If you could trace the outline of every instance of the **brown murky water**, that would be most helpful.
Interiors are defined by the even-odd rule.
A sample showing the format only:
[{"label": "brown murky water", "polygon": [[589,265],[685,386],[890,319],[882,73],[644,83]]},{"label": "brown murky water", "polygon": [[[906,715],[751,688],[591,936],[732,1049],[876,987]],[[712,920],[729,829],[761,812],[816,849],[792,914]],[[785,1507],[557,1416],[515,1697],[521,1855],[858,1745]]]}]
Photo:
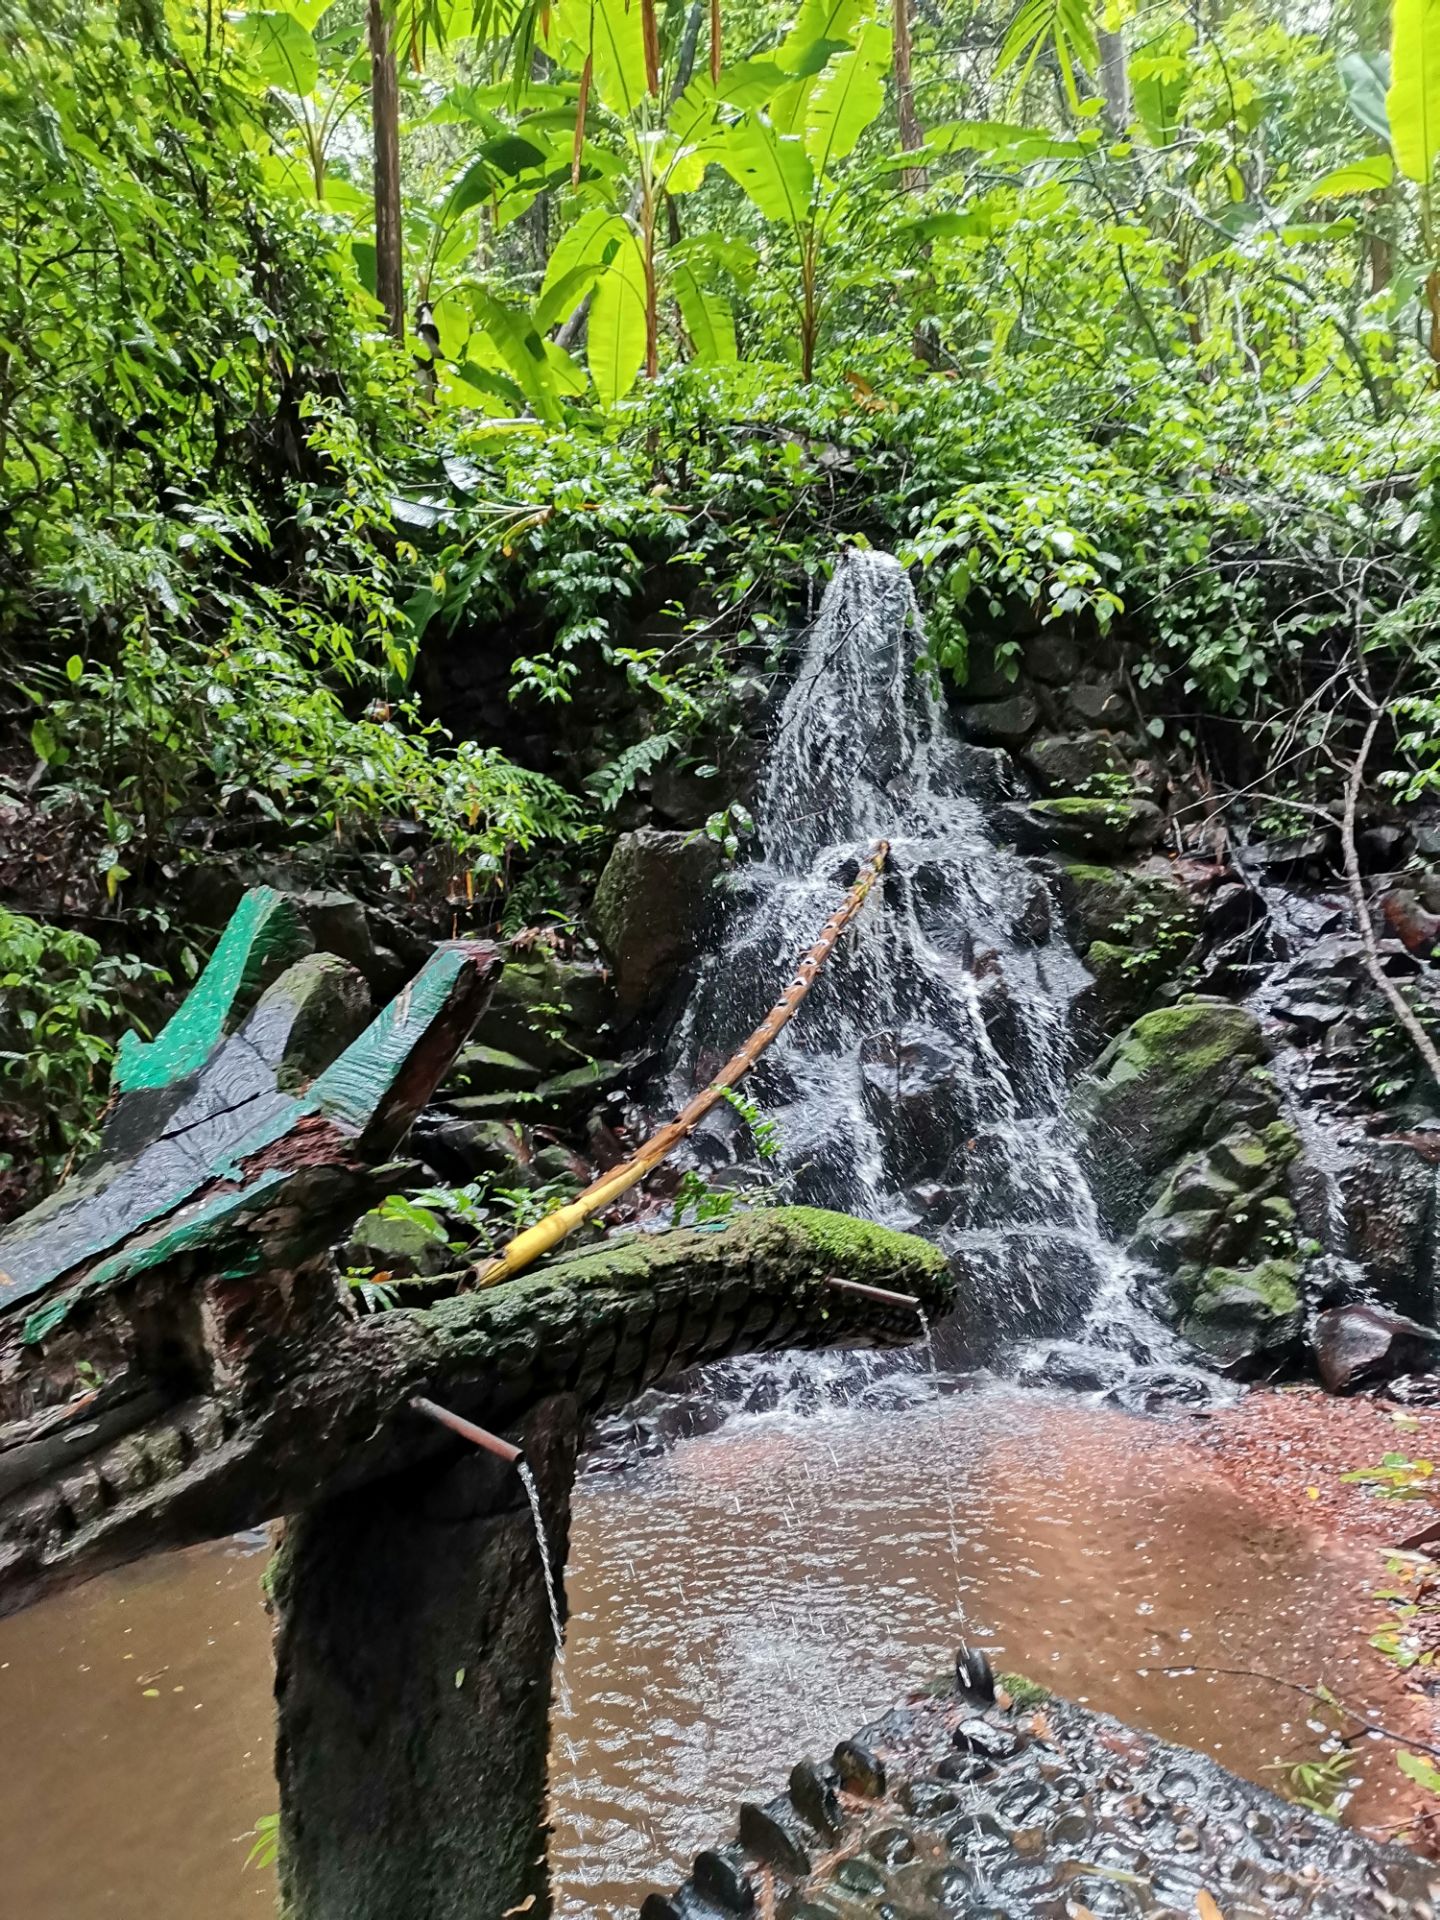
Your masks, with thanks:
[{"label": "brown murky water", "polygon": [[[728,1828],[738,1798],[776,1791],[795,1757],[823,1749],[947,1661],[961,1629],[1007,1665],[1218,1756],[1249,1777],[1316,1750],[1303,1700],[1257,1681],[1203,1673],[1171,1678],[1162,1667],[1257,1667],[1363,1698],[1377,1671],[1364,1653],[1357,1607],[1370,1567],[1252,1509],[1187,1440],[1188,1429],[996,1388],[905,1411],[751,1418],[679,1447],[631,1477],[587,1480],[579,1491],[569,1572],[571,1717],[556,1730],[557,1897],[564,1914],[626,1915],[648,1885],[678,1879],[691,1851]],[[22,1920],[238,1920],[267,1911],[271,1879],[243,1865],[255,1817],[272,1808],[268,1626],[258,1600],[259,1555],[223,1546],[132,1569],[0,1625],[0,1846],[7,1912]],[[1385,1761],[1361,1799],[1382,1814],[1394,1770]]]}]

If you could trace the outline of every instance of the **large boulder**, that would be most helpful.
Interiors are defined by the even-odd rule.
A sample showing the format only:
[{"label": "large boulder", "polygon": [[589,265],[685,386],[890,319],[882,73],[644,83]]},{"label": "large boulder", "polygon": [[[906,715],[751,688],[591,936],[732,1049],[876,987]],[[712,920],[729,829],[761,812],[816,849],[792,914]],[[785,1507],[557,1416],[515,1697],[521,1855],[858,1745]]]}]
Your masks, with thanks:
[{"label": "large boulder", "polygon": [[1223,1001],[1196,998],[1142,1015],[1112,1042],[1077,1089],[1072,1100],[1103,1205],[1113,1225],[1126,1230],[1134,1226],[1155,1178],[1203,1135],[1218,1106],[1266,1054],[1259,1022],[1245,1009]]},{"label": "large boulder", "polygon": [[1052,794],[1081,789],[1096,780],[1128,778],[1128,765],[1113,741],[1106,734],[1083,733],[1076,735],[1043,735],[1031,740],[1020,758],[1046,793]]},{"label": "large boulder", "polygon": [[1229,1372],[1246,1375],[1280,1365],[1294,1354],[1302,1334],[1304,1315],[1298,1284],[1298,1271],[1294,1261],[1271,1259],[1249,1268],[1210,1267],[1203,1273],[1182,1319],[1182,1331],[1191,1342]]},{"label": "large boulder", "polygon": [[593,903],[593,921],[612,970],[621,1017],[630,1018],[658,1002],[695,949],[723,858],[719,844],[705,835],[644,828],[620,836],[601,876]]},{"label": "large boulder", "polygon": [[1428,1370],[1436,1364],[1440,1335],[1412,1320],[1361,1301],[1332,1308],[1318,1315],[1312,1338],[1317,1367],[1324,1385],[1333,1393],[1345,1393],[1404,1374]]}]

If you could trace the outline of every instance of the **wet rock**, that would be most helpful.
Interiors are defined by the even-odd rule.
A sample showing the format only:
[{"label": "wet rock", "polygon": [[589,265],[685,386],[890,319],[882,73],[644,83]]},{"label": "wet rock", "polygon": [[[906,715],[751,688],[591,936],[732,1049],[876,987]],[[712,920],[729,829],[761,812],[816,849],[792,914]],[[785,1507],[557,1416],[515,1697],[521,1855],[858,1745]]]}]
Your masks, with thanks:
[{"label": "wet rock", "polygon": [[729,1914],[746,1915],[753,1911],[756,1904],[754,1890],[743,1870],[738,1849],[705,1850],[696,1857],[692,1875],[693,1882],[700,1895]]},{"label": "wet rock", "polygon": [[596,1045],[615,1015],[614,993],[606,970],[587,961],[566,959],[547,951],[530,951],[508,958],[492,999],[473,1036],[474,1044],[508,1052],[550,1072],[573,1068]]},{"label": "wet rock", "polygon": [[650,785],[651,804],[656,812],[672,825],[692,829],[703,827],[706,821],[723,803],[718,769],[710,763],[687,762],[683,764],[667,764],[652,777]]},{"label": "wet rock", "polygon": [[1013,747],[1024,741],[1038,723],[1040,716],[1038,703],[1028,691],[1018,690],[1000,698],[965,704],[958,709],[958,720],[968,735],[982,743]]},{"label": "wet rock", "polygon": [[987,1719],[976,1716],[961,1721],[954,1731],[954,1744],[960,1751],[976,1755],[992,1763],[1009,1760],[1019,1748],[1017,1738],[1010,1730]]},{"label": "wet rock", "polygon": [[1331,1308],[1319,1315],[1312,1337],[1316,1362],[1323,1383],[1330,1392],[1340,1394],[1396,1377],[1432,1369],[1440,1352],[1440,1334],[1410,1319],[1362,1302]]},{"label": "wet rock", "polygon": [[1153,803],[1136,798],[1069,796],[1036,801],[1030,804],[1009,803],[997,809],[998,820],[1022,851],[1036,852],[1052,849],[1071,854],[1114,858],[1128,852],[1147,851],[1163,836],[1165,818]]},{"label": "wet rock", "polygon": [[792,1879],[804,1878],[811,1870],[810,1856],[797,1836],[792,1833],[768,1810],[754,1803],[746,1803],[740,1808],[739,1835],[741,1846],[755,1859]]},{"label": "wet rock", "polygon": [[1119,1228],[1135,1224],[1149,1183],[1200,1134],[1216,1108],[1265,1053],[1265,1044],[1258,1021],[1246,1010],[1226,1002],[1196,998],[1143,1015],[1110,1045],[1073,1095],[1073,1105],[1107,1214]]},{"label": "wet rock", "polygon": [[1044,735],[1031,740],[1020,758],[1047,795],[1088,788],[1089,783],[1104,778],[1129,777],[1127,764],[1112,740],[1101,734],[1086,733],[1077,735]]},{"label": "wet rock", "polygon": [[812,1762],[802,1761],[793,1768],[789,1780],[789,1793],[792,1803],[806,1824],[831,1841],[838,1837],[843,1827],[843,1820],[834,1784],[824,1776]]},{"label": "wet rock", "polygon": [[544,1070],[533,1062],[500,1048],[481,1045],[471,1045],[462,1050],[443,1088],[445,1094],[483,1094],[501,1092],[512,1093],[534,1090],[539,1084]]},{"label": "wet rock", "polygon": [[883,1798],[887,1790],[887,1779],[885,1765],[870,1748],[856,1741],[843,1741],[835,1747],[832,1762],[846,1791],[861,1797],[874,1799]]},{"label": "wet rock", "polygon": [[1362,870],[1368,873],[1381,873],[1394,871],[1403,864],[1409,835],[1405,828],[1395,824],[1379,823],[1364,827],[1356,834],[1356,846]]},{"label": "wet rock", "polygon": [[1373,1286],[1391,1304],[1424,1320],[1435,1318],[1436,1290],[1430,1255],[1435,1229],[1435,1167],[1409,1146],[1377,1143],[1354,1144],[1338,1174],[1351,1256],[1362,1264]]},{"label": "wet rock", "polygon": [[1306,835],[1254,844],[1246,848],[1244,857],[1247,864],[1291,876],[1297,875],[1307,865],[1328,863],[1338,847],[1338,833],[1336,829],[1326,828]]},{"label": "wet rock", "polygon": [[592,910],[597,933],[614,970],[616,994],[622,1016],[631,1017],[658,1001],[696,949],[699,932],[711,902],[711,888],[724,860],[719,845],[706,836],[644,828],[620,836],[598,883]]},{"label": "wet rock", "polygon": [[951,1043],[937,1032],[896,1034],[883,1032],[867,1036],[859,1050],[863,1099],[874,1122],[886,1140],[891,1165],[902,1184],[942,1173],[958,1139],[972,1126],[972,1092],[965,1064]]},{"label": "wet rock", "polygon": [[1294,1261],[1275,1259],[1247,1269],[1213,1266],[1204,1271],[1181,1325],[1185,1336],[1221,1366],[1240,1375],[1278,1364],[1294,1352],[1303,1328],[1303,1309],[1297,1285],[1298,1271]]},{"label": "wet rock", "polygon": [[996,1698],[996,1680],[990,1661],[982,1650],[963,1646],[957,1654],[955,1666],[955,1682],[957,1695],[984,1707],[992,1706]]},{"label": "wet rock", "polygon": [[459,1185],[484,1175],[501,1176],[510,1185],[528,1184],[530,1155],[527,1136],[513,1123],[497,1118],[477,1118],[435,1113],[423,1115],[410,1136],[412,1149],[442,1179]]},{"label": "wet rock", "polygon": [[441,1273],[456,1265],[456,1257],[449,1248],[443,1226],[437,1221],[435,1227],[410,1215],[387,1215],[378,1209],[361,1217],[341,1253],[341,1263],[344,1268],[364,1269],[407,1276],[423,1276]]},{"label": "wet rock", "polygon": [[1076,682],[1069,688],[1068,705],[1082,726],[1122,728],[1130,714],[1126,703],[1112,682]]},{"label": "wet rock", "polygon": [[1440,914],[1427,909],[1418,893],[1408,888],[1396,888],[1383,894],[1378,903],[1381,915],[1388,928],[1409,952],[1424,960],[1434,960],[1440,953]]}]

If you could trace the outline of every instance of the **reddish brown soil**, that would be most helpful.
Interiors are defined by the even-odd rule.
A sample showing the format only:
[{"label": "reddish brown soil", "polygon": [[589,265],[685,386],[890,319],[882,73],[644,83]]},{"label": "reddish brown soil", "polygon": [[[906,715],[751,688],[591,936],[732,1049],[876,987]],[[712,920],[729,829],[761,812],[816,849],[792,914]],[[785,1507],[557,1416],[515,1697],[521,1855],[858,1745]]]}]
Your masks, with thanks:
[{"label": "reddish brown soil", "polygon": [[[1210,1418],[1201,1430],[1201,1441],[1220,1469],[1250,1501],[1356,1549],[1357,1603],[1368,1601],[1372,1632],[1395,1628],[1401,1617],[1394,1604],[1374,1597],[1377,1588],[1409,1593],[1431,1608],[1440,1603],[1440,1570],[1429,1555],[1440,1557],[1440,1543],[1431,1543],[1426,1551],[1401,1554],[1401,1543],[1440,1521],[1440,1473],[1435,1494],[1415,1499],[1387,1498],[1376,1485],[1346,1480],[1348,1474],[1378,1465],[1386,1454],[1400,1453],[1412,1461],[1440,1460],[1440,1408],[1407,1408],[1372,1398],[1338,1399],[1309,1386],[1275,1391],[1258,1389]],[[1378,1649],[1373,1655],[1374,1673],[1362,1710],[1417,1749],[1440,1746],[1440,1659],[1404,1671]],[[1408,1788],[1405,1839],[1440,1857],[1440,1801],[1416,1787]],[[1381,1837],[1395,1832],[1393,1807]],[[1440,1614],[1421,1626],[1440,1631]]]}]

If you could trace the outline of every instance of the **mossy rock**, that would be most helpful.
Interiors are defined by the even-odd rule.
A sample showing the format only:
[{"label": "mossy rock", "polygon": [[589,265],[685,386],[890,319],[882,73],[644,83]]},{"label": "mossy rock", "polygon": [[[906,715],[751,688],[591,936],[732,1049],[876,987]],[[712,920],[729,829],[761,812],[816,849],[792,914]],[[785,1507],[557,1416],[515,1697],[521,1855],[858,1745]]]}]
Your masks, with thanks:
[{"label": "mossy rock", "polygon": [[1303,1329],[1303,1308],[1298,1287],[1298,1267],[1296,1261],[1274,1258],[1249,1268],[1213,1266],[1205,1270],[1183,1321],[1183,1334],[1219,1364],[1235,1372],[1249,1372],[1280,1363],[1296,1349]]},{"label": "mossy rock", "polygon": [[1259,1022],[1244,1009],[1227,1002],[1196,998],[1144,1014],[1111,1043],[1073,1095],[1073,1110],[1085,1141],[1100,1196],[1110,1222],[1124,1231],[1134,1227],[1157,1176],[1200,1137],[1217,1104],[1266,1052]]},{"label": "mossy rock", "polygon": [[1116,744],[1106,734],[1082,733],[1077,735],[1045,735],[1032,740],[1021,755],[1022,761],[1048,795],[1054,795],[1083,788],[1088,782],[1103,778],[1113,781],[1122,776],[1128,777],[1128,767]]},{"label": "mossy rock", "polygon": [[627,1019],[658,1002],[696,950],[700,931],[709,911],[713,884],[724,862],[720,846],[706,835],[646,828],[620,835],[597,885],[592,913],[599,940],[614,970],[616,990],[622,1016]]},{"label": "mossy rock", "polygon": [[1012,804],[998,810],[1021,849],[1032,851],[1052,849],[1079,855],[1119,856],[1129,852],[1149,851],[1164,832],[1164,816],[1151,802],[1132,797],[1067,796],[1040,800],[1027,805]]}]

